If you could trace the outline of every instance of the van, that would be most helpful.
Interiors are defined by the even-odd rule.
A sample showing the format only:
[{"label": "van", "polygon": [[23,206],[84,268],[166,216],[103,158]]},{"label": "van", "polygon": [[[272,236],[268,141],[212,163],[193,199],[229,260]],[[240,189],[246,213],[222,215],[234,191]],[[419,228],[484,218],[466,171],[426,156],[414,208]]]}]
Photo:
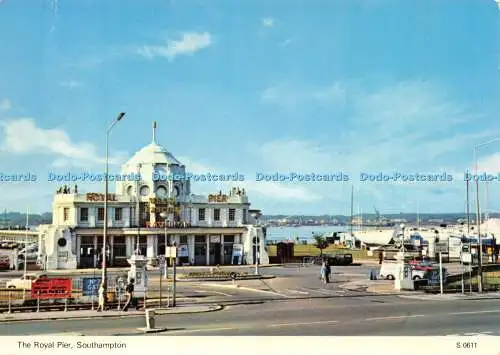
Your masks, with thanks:
[{"label": "van", "polygon": [[399,272],[399,262],[395,261],[391,261],[385,260],[382,263],[380,271],[380,278],[384,279],[393,280],[395,279]]}]

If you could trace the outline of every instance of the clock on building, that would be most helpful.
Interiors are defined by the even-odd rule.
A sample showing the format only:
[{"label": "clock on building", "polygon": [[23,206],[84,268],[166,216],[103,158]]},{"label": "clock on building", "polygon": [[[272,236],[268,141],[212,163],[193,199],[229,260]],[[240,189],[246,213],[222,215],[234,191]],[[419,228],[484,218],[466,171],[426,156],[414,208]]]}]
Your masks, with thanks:
[{"label": "clock on building", "polygon": [[165,198],[167,195],[167,189],[163,186],[159,186],[156,191],[157,197],[161,198]]},{"label": "clock on building", "polygon": [[141,196],[145,196],[149,195],[149,191],[150,191],[148,186],[142,186],[140,190],[140,192]]}]

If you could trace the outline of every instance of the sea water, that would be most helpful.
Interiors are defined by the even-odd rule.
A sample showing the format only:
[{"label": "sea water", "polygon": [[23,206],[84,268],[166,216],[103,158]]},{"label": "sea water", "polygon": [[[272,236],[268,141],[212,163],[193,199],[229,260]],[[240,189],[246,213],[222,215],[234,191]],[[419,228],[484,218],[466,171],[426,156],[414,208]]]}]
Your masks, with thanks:
[{"label": "sea water", "polygon": [[267,227],[267,235],[266,239],[269,241],[279,241],[289,240],[296,241],[297,236],[299,238],[299,242],[305,241],[309,243],[313,241],[313,235],[316,234],[322,235],[326,233],[347,231],[346,227],[340,226],[301,226],[297,227]]}]

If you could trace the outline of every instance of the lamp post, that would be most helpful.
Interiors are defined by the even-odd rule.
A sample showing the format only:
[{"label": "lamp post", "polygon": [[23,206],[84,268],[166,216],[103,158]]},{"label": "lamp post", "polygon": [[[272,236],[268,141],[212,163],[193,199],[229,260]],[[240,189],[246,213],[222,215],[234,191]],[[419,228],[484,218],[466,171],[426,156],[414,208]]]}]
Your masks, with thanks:
[{"label": "lamp post", "polygon": [[[259,248],[260,241],[259,237],[256,236],[253,244],[254,244],[255,248],[255,275],[259,275],[260,274],[259,269],[259,256],[260,246]],[[261,214],[257,212],[256,212],[252,214],[252,215],[256,221],[257,221]]]},{"label": "lamp post", "polygon": [[164,239],[165,249],[164,256],[165,254],[164,267],[164,279],[167,280],[168,278],[168,265],[166,256],[167,246],[167,223],[166,223],[168,215],[166,212],[161,212],[159,216],[163,218],[164,226]]},{"label": "lamp post", "polygon": [[[106,250],[107,238],[108,216],[108,183],[109,161],[109,136],[112,129],[126,114],[122,111],[115,119],[109,127],[106,132],[106,138],[105,143],[106,149],[105,172],[105,183],[104,206],[104,217],[103,238],[102,261],[102,280],[104,292],[104,296],[107,294],[107,275]],[[104,298],[104,305],[103,309],[105,309],[107,299],[106,295]]]},{"label": "lamp post", "polygon": [[479,250],[478,265],[478,292],[482,293],[483,287],[482,259],[482,240],[480,226],[481,221],[480,212],[481,214],[480,207],[479,186],[478,171],[477,150],[481,147],[497,141],[500,141],[500,137],[496,137],[486,141],[478,144],[474,147],[473,152],[475,171],[476,198],[476,219],[478,235]]}]

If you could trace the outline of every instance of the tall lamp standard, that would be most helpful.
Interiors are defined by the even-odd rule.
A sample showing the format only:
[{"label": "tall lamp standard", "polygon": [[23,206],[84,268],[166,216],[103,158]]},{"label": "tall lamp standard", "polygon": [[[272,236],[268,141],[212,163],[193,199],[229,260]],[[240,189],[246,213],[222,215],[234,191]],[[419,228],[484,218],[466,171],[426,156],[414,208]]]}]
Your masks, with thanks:
[{"label": "tall lamp standard", "polygon": [[[259,275],[260,274],[259,269],[259,256],[260,246],[259,248],[260,242],[259,237],[255,237],[254,243],[255,247],[255,275]],[[257,212],[253,213],[252,214],[253,218],[257,221],[258,219],[261,215],[261,213]]]},{"label": "tall lamp standard", "polygon": [[168,246],[167,239],[167,219],[168,215],[166,212],[162,212],[161,211],[160,216],[163,220],[164,224],[164,235],[165,253],[164,251],[165,258],[163,268],[164,266],[164,279],[167,280],[168,278],[168,265],[166,256],[167,246]]},{"label": "tall lamp standard", "polygon": [[[108,217],[108,184],[109,162],[109,136],[112,129],[126,114],[122,111],[115,119],[109,127],[106,132],[106,138],[105,143],[106,149],[105,172],[105,183],[104,206],[104,219],[103,236],[102,259],[102,280],[104,292],[104,296],[107,294],[107,266],[106,257],[107,259],[106,250],[107,239]],[[106,295],[104,298],[104,305],[103,309],[105,309],[107,299]]]},{"label": "tall lamp standard", "polygon": [[476,201],[476,219],[478,235],[479,250],[478,267],[478,277],[479,275],[478,284],[478,292],[482,293],[483,287],[482,259],[482,240],[480,226],[481,221],[480,212],[481,214],[480,207],[479,186],[478,171],[477,150],[481,147],[497,141],[500,141],[500,137],[496,137],[486,141],[478,144],[474,147],[473,152],[475,169]]}]

